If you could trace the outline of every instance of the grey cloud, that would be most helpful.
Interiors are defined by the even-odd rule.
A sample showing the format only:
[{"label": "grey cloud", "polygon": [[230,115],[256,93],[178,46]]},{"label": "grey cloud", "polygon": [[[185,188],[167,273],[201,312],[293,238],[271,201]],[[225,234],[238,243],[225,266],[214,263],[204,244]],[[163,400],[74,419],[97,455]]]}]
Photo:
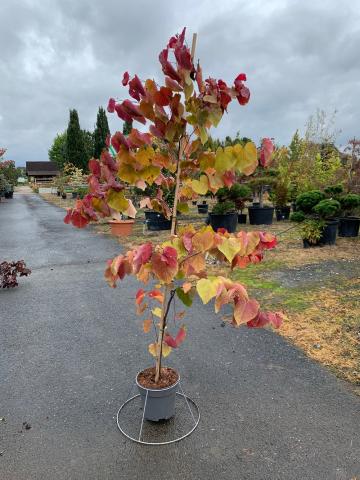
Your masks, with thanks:
[{"label": "grey cloud", "polygon": [[[69,108],[78,108],[82,128],[93,128],[98,105],[106,105],[109,96],[121,96],[126,92],[119,86],[124,69],[142,77],[160,77],[161,72],[157,57],[170,36],[187,24],[190,33],[199,32],[197,55],[201,60],[204,72],[231,82],[240,71],[247,73],[252,96],[246,108],[232,105],[220,128],[214,134],[221,137],[238,132],[257,140],[263,136],[273,136],[281,143],[288,143],[295,129],[303,127],[307,117],[319,107],[329,111],[338,109],[337,124],[343,130],[338,142],[343,143],[352,136],[358,135],[360,103],[359,91],[360,63],[357,58],[360,41],[359,12],[350,3],[340,6],[336,0],[295,2],[291,0],[265,1],[225,1],[218,5],[211,0],[172,2],[161,0],[122,1],[106,0],[100,3],[87,0],[70,1],[2,0],[0,7],[2,26],[0,30],[0,145],[8,147],[8,157],[22,164],[27,160],[46,160],[48,149],[55,135],[66,128]],[[109,120],[112,130],[121,128],[121,123],[112,115]]]}]

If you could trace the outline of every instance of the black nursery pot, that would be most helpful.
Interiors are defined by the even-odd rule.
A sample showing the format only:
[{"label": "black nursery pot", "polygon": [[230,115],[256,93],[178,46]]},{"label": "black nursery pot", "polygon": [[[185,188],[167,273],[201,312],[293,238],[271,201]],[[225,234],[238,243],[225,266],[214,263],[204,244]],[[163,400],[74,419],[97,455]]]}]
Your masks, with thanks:
[{"label": "black nursery pot", "polygon": [[247,219],[247,215],[245,214],[238,214],[238,223],[241,224],[246,224]]},{"label": "black nursery pot", "polygon": [[66,193],[64,193],[60,196],[62,196],[62,199],[66,199],[67,197]]},{"label": "black nursery pot", "polygon": [[75,199],[76,199],[78,194],[76,194],[78,193],[73,191],[72,194],[72,198]]},{"label": "black nursery pot", "polygon": [[277,221],[288,220],[290,215],[290,206],[285,206],[283,207],[278,207],[275,209]]},{"label": "black nursery pot", "polygon": [[321,237],[319,241],[319,244],[326,245],[335,245],[337,233],[337,230],[339,222],[338,220],[331,220],[327,221],[325,226]]},{"label": "black nursery pot", "polygon": [[192,205],[197,205],[197,201],[195,200],[196,201],[192,201]]},{"label": "black nursery pot", "polygon": [[251,225],[270,225],[273,223],[273,219],[274,207],[263,207],[251,206],[248,208],[249,216],[249,221]]},{"label": "black nursery pot", "polygon": [[206,204],[202,204],[197,206],[198,210],[199,215],[200,214],[204,214],[208,213],[208,205]]},{"label": "black nursery pot", "polygon": [[209,215],[210,219],[210,224],[213,229],[215,232],[220,228],[224,228],[230,233],[234,233],[236,230],[237,225],[238,221],[238,217],[237,213],[230,213],[222,215],[210,213]]},{"label": "black nursery pot", "polygon": [[343,217],[339,219],[338,234],[341,237],[357,237],[359,233],[360,219],[359,217]]},{"label": "black nursery pot", "polygon": [[57,196],[61,196],[61,192],[59,191],[57,191]]},{"label": "black nursery pot", "polygon": [[152,211],[148,210],[150,211],[145,211],[145,217],[147,225],[148,230],[151,231],[155,231],[170,230],[171,228],[171,220],[166,219],[161,213],[154,211]]}]

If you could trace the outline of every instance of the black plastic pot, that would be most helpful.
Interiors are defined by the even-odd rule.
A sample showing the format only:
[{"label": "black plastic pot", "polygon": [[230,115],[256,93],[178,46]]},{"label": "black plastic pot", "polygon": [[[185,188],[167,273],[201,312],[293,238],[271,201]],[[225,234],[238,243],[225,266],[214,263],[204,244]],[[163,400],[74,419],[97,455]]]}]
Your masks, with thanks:
[{"label": "black plastic pot", "polygon": [[222,215],[210,213],[209,215],[210,219],[210,224],[214,231],[216,231],[220,228],[225,228],[229,233],[233,233],[235,232],[237,227],[238,219],[237,213],[233,212],[235,213],[230,213]]},{"label": "black plastic pot", "polygon": [[288,220],[290,215],[290,206],[285,206],[283,207],[276,207],[275,211],[276,213],[276,217],[277,221]]},{"label": "black plastic pot", "polygon": [[338,226],[339,222],[338,220],[328,220],[325,226],[321,237],[319,241],[319,244],[326,245],[334,245],[336,241],[337,231]]},{"label": "black plastic pot", "polygon": [[72,198],[75,199],[76,199],[78,195],[76,191],[75,193],[73,190],[72,194]]},{"label": "black plastic pot", "polygon": [[274,207],[263,207],[251,206],[248,208],[249,216],[249,221],[251,225],[270,225],[273,223],[273,219]]},{"label": "black plastic pot", "polygon": [[151,421],[167,420],[171,418],[175,415],[175,403],[176,393],[180,379],[180,375],[177,382],[169,387],[162,389],[149,389],[144,387],[138,383],[138,377],[136,377],[136,382],[141,398],[144,410],[144,418]]},{"label": "black plastic pot", "polygon": [[171,228],[171,220],[166,219],[161,213],[154,211],[152,211],[148,210],[150,211],[145,211],[145,216],[147,227],[149,231],[155,231],[170,230]]},{"label": "black plastic pot", "polygon": [[66,193],[64,193],[61,195],[62,199],[66,199],[67,197]]},{"label": "black plastic pot", "polygon": [[247,215],[245,214],[238,214],[238,223],[241,224],[246,224],[247,219]]},{"label": "black plastic pot", "polygon": [[207,205],[207,201],[205,200],[203,200],[202,203],[202,205]]},{"label": "black plastic pot", "polygon": [[339,219],[338,234],[341,237],[357,237],[359,233],[360,219],[359,217],[342,217]]},{"label": "black plastic pot", "polygon": [[57,196],[61,196],[61,192],[59,191],[57,191]]},{"label": "black plastic pot", "polygon": [[255,207],[260,207],[260,202],[252,202],[252,205]]},{"label": "black plastic pot", "polygon": [[192,205],[195,205],[193,206],[197,205],[197,201],[195,200],[196,201],[192,201]]},{"label": "black plastic pot", "polygon": [[198,213],[201,214],[207,214],[208,212],[208,205],[206,204],[202,204],[197,206],[198,210]]}]

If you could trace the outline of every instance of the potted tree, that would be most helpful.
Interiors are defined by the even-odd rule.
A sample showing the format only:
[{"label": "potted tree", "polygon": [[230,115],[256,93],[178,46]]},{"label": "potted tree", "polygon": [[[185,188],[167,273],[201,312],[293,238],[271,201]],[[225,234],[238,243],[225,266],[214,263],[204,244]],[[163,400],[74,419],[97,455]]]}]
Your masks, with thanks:
[{"label": "potted tree", "polygon": [[325,198],[325,194],[318,190],[314,190],[299,195],[296,201],[297,211],[291,215],[291,221],[302,222],[301,230],[304,246],[306,248],[319,245],[335,245],[338,221],[335,217],[340,212],[340,204],[337,200]]},{"label": "potted tree", "polygon": [[354,237],[358,236],[359,230],[360,221],[360,217],[355,213],[359,213],[360,205],[360,195],[353,193],[349,193],[339,197],[339,199],[341,206],[341,211],[342,215],[339,220],[339,226],[338,230],[339,236],[346,237]]},{"label": "potted tree", "polygon": [[238,224],[246,224],[247,215],[243,213],[246,204],[244,202],[252,200],[252,192],[248,185],[244,184],[236,183],[230,187],[232,188],[223,187],[217,191],[216,196],[220,202],[229,201],[234,202],[236,209],[238,213]]},{"label": "potted tree", "polygon": [[257,200],[248,208],[250,225],[272,224],[273,219],[274,207],[264,205],[264,193],[270,190],[272,185],[274,185],[276,181],[276,172],[268,168],[272,160],[274,150],[274,146],[269,138],[264,138],[261,146],[259,158],[261,167],[254,173],[252,180],[248,184],[253,191]]},{"label": "potted tree", "polygon": [[212,211],[209,215],[209,222],[214,231],[217,231],[219,228],[227,230],[230,233],[234,233],[236,230],[238,222],[237,214],[234,201],[229,200],[220,201],[214,206]]},{"label": "potted tree", "polygon": [[[163,358],[181,345],[187,334],[187,328],[182,322],[182,315],[171,308],[176,299],[189,307],[197,294],[204,303],[215,300],[215,310],[219,311],[223,305],[230,304],[234,309],[229,321],[235,326],[262,327],[267,324],[280,325],[283,314],[262,311],[257,301],[249,297],[244,286],[227,278],[208,275],[206,259],[210,256],[235,268],[260,261],[264,250],[276,246],[276,240],[273,235],[260,232],[242,232],[232,234],[220,229],[216,234],[210,225],[197,230],[191,224],[177,230],[176,225],[177,212],[185,201],[211,191],[214,195],[220,187],[233,185],[236,175],[249,175],[256,170],[258,163],[256,147],[250,141],[245,147],[237,145],[204,152],[201,146],[207,142],[209,128],[218,125],[231,99],[237,99],[242,106],[249,101],[249,91],[244,83],[246,77],[243,73],[237,76],[231,87],[223,81],[210,78],[203,82],[200,64],[195,67],[193,60],[194,48],[190,49],[185,45],[185,28],[182,33],[171,38],[167,46],[160,54],[159,58],[165,78],[165,85],[159,85],[149,78],[144,84],[136,75],[130,80],[128,72],[124,74],[123,85],[128,86],[132,101],[110,99],[108,109],[124,119],[150,125],[148,132],[143,133],[133,128],[126,138],[118,131],[111,138],[111,144],[117,153],[115,159],[104,149],[99,159],[90,159],[89,194],[68,210],[64,221],[80,228],[85,227],[88,223],[118,212],[134,218],[137,213],[132,201],[125,196],[125,183],[145,188],[155,183],[158,188],[155,198],[142,198],[140,208],[150,208],[160,212],[171,220],[171,232],[168,240],[159,244],[148,242],[121,254],[108,262],[105,275],[110,286],[114,287],[128,275],[132,275],[149,287],[140,288],[134,296],[138,315],[142,315],[144,332],[154,331],[154,339],[148,346],[149,353],[155,360],[155,365],[141,371],[135,379],[146,406],[143,417],[153,421],[170,418],[174,413],[174,398],[179,379],[179,373],[163,364]],[[172,212],[164,200],[163,192],[168,189],[170,173],[175,189]],[[176,327],[171,327],[170,319],[174,315]]]}]

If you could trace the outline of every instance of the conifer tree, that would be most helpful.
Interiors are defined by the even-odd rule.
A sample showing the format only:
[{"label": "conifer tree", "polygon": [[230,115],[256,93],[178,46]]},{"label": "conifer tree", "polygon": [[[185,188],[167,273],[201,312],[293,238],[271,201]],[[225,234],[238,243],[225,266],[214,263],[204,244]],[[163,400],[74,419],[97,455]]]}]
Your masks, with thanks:
[{"label": "conifer tree", "polygon": [[77,167],[83,169],[83,171],[88,171],[88,159],[86,153],[84,142],[84,137],[83,133],[80,128],[79,119],[77,111],[74,109],[70,111],[70,117],[68,127],[67,129],[66,144],[67,161]]},{"label": "conifer tree", "polygon": [[110,132],[107,118],[106,113],[103,107],[99,107],[94,135],[94,152],[93,154],[94,158],[99,159],[102,151],[106,146],[106,139]]}]

